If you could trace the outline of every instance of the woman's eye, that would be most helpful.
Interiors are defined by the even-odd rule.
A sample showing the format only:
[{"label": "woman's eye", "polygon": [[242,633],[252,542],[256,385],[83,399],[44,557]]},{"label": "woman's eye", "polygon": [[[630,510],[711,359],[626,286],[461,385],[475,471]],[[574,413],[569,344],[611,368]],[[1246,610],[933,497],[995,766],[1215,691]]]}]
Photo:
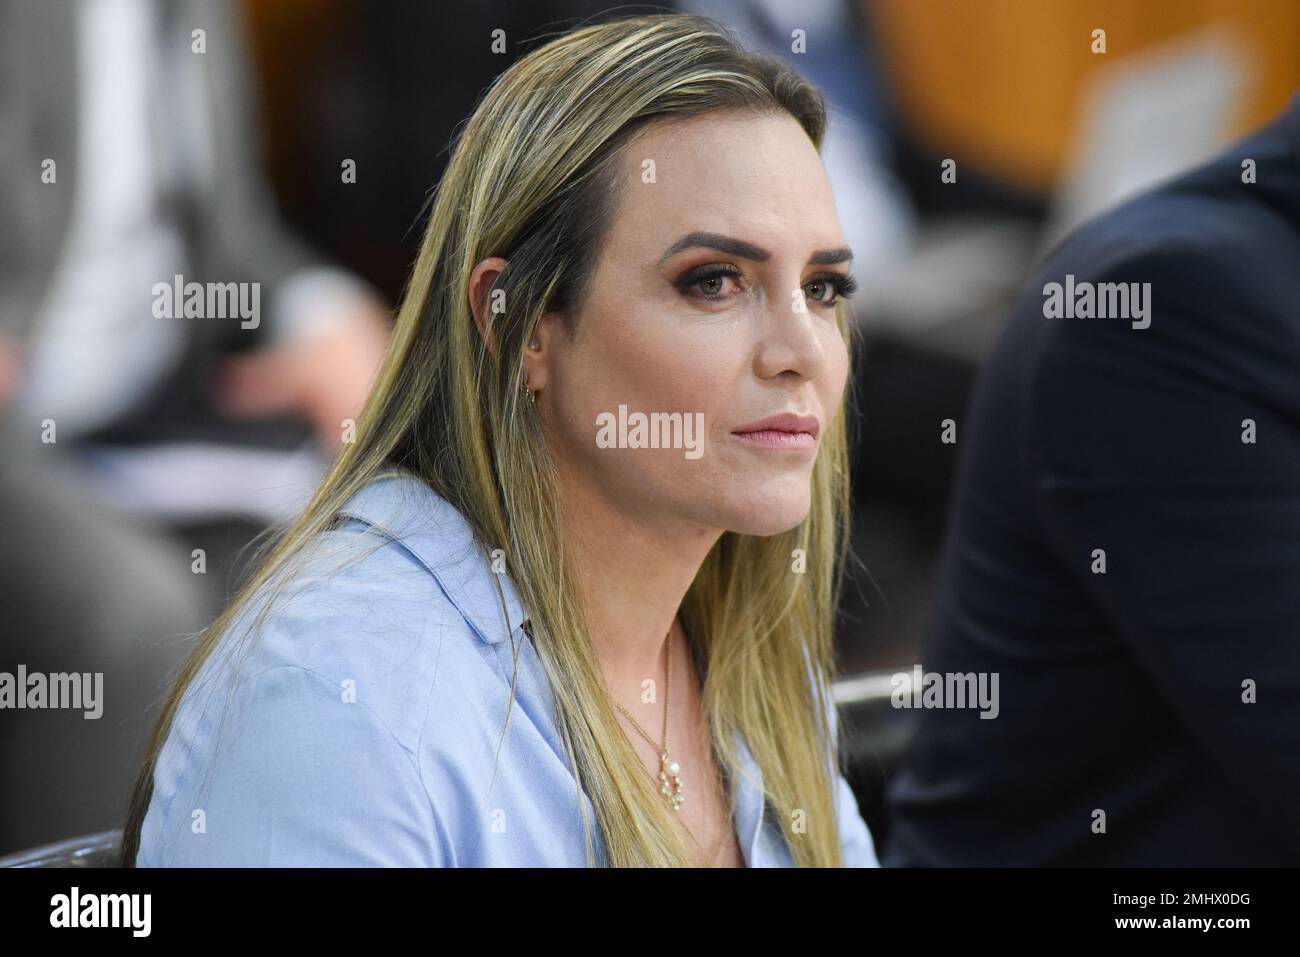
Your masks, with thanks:
[{"label": "woman's eye", "polygon": [[707,300],[717,300],[729,298],[727,291],[727,284],[729,279],[738,287],[741,274],[738,270],[730,268],[713,269],[689,274],[678,284],[684,293],[690,294],[693,289],[695,298]]},{"label": "woman's eye", "polygon": [[[804,288],[808,296],[815,302],[825,305],[832,305],[840,298],[850,298],[856,290],[857,286],[856,282],[851,276],[834,274],[815,278],[805,284]],[[831,298],[825,298],[828,292],[832,294]]]},{"label": "woman's eye", "polygon": [[[684,294],[703,301],[724,301],[735,295],[728,287],[729,282],[738,290],[743,290],[743,274],[733,267],[712,267],[690,272],[679,281],[678,286]],[[838,298],[850,298],[858,285],[850,275],[828,274],[815,278],[804,284],[805,295],[814,302],[826,306],[834,305]]]}]

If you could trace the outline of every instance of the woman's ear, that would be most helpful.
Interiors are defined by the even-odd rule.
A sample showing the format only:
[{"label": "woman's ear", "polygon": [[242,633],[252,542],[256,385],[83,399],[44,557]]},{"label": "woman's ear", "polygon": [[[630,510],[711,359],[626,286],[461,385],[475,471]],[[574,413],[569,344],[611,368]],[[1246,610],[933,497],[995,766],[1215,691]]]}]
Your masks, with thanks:
[{"label": "woman's ear", "polygon": [[484,338],[489,352],[495,357],[497,353],[497,346],[493,332],[488,323],[489,316],[494,312],[499,313],[505,311],[504,290],[492,291],[492,286],[509,262],[501,257],[489,257],[478,264],[471,274],[468,291],[470,307],[479,333]]}]

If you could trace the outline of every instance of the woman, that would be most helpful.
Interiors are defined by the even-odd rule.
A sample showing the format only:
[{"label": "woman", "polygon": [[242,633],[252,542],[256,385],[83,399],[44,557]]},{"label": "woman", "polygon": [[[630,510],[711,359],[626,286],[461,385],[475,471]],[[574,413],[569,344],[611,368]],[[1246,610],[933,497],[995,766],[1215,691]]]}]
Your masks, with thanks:
[{"label": "woman", "polygon": [[139,865],[415,865],[800,866],[875,865],[874,844],[838,767],[831,698],[833,613],[845,543],[848,481],[843,396],[848,370],[848,253],[818,152],[826,118],[819,93],[776,61],[743,52],[713,20],[666,14],[594,25],[557,38],[514,64],[495,83],[463,131],[440,188],[388,355],[356,433],[306,509],[228,610],[213,624],[172,692],[133,798],[122,857]]}]

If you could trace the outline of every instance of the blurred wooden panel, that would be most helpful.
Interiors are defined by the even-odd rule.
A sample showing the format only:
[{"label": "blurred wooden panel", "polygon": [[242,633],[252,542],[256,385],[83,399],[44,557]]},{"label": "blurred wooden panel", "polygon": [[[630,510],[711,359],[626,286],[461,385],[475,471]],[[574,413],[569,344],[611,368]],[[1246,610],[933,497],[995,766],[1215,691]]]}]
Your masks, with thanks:
[{"label": "blurred wooden panel", "polygon": [[[1300,84],[1300,3],[1295,0],[859,0],[866,4],[902,113],[926,143],[1030,188],[1048,189],[1062,166],[1083,85],[1093,71],[1133,53],[1220,22],[1237,27],[1257,73],[1233,129],[1240,133],[1266,122],[1284,108]],[[1107,31],[1107,54],[1093,54],[1091,32],[1098,27]]]},{"label": "blurred wooden panel", "polygon": [[298,181],[293,165],[296,157],[301,155],[304,132],[299,125],[305,84],[331,38],[337,34],[347,13],[341,0],[238,0],[237,6],[242,14],[255,78],[262,143],[270,173],[280,190],[291,189]]}]

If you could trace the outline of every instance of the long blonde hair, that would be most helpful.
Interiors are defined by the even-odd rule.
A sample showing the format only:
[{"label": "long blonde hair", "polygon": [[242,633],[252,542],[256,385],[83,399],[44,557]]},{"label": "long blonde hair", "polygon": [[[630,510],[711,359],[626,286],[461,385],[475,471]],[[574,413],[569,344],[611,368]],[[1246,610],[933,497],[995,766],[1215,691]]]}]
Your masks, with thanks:
[{"label": "long blonde hair", "polygon": [[[154,768],[183,694],[237,617],[275,582],[284,583],[347,500],[378,473],[395,465],[412,471],[464,515],[484,549],[500,548],[531,619],[531,634],[554,694],[557,724],[576,777],[593,803],[609,866],[683,866],[696,862],[670,807],[646,781],[645,768],[614,715],[589,641],[579,592],[564,553],[553,466],[521,378],[525,344],[542,313],[559,310],[573,323],[605,232],[617,210],[621,148],[646,123],[727,109],[792,115],[820,150],[826,118],[821,94],[775,58],[743,50],[720,23],[694,15],[662,14],[613,20],[564,33],[520,59],[497,78],[462,131],[435,197],[417,261],[397,314],[392,342],[357,428],[301,515],[275,534],[255,572],[201,637],[170,691],[137,780],[124,832],[121,863],[133,867],[152,790]],[[838,753],[827,722],[826,683],[833,672],[833,622],[845,557],[850,504],[844,406],[828,426],[814,467],[810,514],[796,529],[766,538],[726,532],[707,556],[679,611],[693,650],[706,665],[703,698],[715,753],[723,769],[739,768],[732,735],[740,733],[762,772],[766,793],[797,866],[839,866],[841,859],[833,796]],[[493,288],[504,290],[508,308],[487,318],[497,348],[488,350],[469,309],[468,281],[475,264],[492,255],[509,260]],[[807,574],[791,570],[796,549],[805,555]],[[847,340],[851,326],[841,306],[836,319]],[[594,862],[587,828],[588,864]]]}]

